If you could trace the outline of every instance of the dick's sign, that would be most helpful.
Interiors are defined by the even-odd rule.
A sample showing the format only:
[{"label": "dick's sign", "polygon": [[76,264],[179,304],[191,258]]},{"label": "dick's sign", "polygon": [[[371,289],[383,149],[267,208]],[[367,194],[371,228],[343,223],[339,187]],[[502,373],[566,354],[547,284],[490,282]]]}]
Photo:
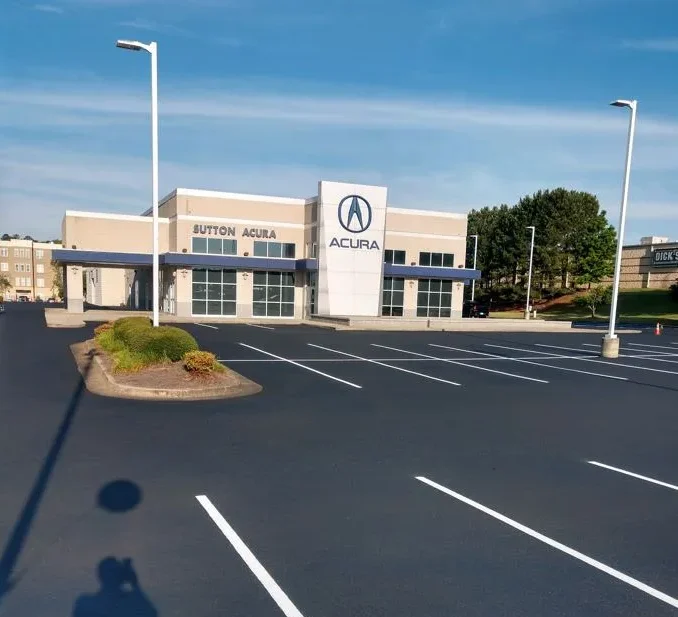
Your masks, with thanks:
[{"label": "dick's sign", "polygon": [[658,267],[678,267],[678,248],[673,248],[669,249],[656,249],[653,251],[652,262],[653,266]]}]

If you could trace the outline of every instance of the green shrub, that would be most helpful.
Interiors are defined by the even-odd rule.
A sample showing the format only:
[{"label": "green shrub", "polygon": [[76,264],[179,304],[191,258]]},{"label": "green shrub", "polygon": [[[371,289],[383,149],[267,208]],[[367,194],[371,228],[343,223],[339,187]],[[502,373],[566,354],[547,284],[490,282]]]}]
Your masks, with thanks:
[{"label": "green shrub", "polygon": [[113,367],[115,371],[136,372],[146,367],[150,362],[140,354],[123,347],[114,353],[112,354],[113,358]]},{"label": "green shrub", "polygon": [[168,326],[160,326],[156,328],[142,329],[133,332],[134,337],[132,344],[128,345],[129,349],[142,355],[152,361],[161,361],[166,360],[174,362],[182,359],[186,353],[199,350],[198,345],[194,337],[184,330],[176,327]]},{"label": "green shrub", "polygon": [[96,340],[101,347],[106,351],[112,354],[124,349],[124,344],[115,337],[113,329],[111,328],[102,331],[96,336]]},{"label": "green shrub", "polygon": [[212,353],[204,351],[192,351],[185,354],[183,358],[184,366],[186,370],[193,373],[206,374],[217,370],[217,366],[222,366],[216,361],[216,356]]},{"label": "green shrub", "polygon": [[131,346],[134,340],[140,336],[140,332],[152,329],[152,324],[151,320],[145,317],[125,317],[114,322],[113,327],[115,337],[127,346]]}]

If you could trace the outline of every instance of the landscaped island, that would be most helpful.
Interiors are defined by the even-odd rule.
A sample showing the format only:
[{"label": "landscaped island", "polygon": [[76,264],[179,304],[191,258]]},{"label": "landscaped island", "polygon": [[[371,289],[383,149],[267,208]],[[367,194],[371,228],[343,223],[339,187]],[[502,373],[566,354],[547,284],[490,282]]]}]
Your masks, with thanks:
[{"label": "landscaped island", "polygon": [[199,349],[198,343],[190,333],[181,328],[165,325],[154,327],[148,318],[133,316],[102,324],[95,329],[94,339],[72,346],[73,352],[89,389],[95,393],[126,398],[161,399],[183,399],[228,398],[261,392],[261,387],[221,364],[213,353]]}]

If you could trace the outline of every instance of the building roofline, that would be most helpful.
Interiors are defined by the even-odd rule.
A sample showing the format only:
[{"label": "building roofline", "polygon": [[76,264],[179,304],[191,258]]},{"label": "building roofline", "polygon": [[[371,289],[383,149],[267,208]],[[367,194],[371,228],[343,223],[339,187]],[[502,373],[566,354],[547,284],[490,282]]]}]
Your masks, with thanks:
[{"label": "building roofline", "polygon": [[415,209],[403,208],[387,205],[387,213],[421,216],[427,216],[443,218],[463,219],[467,219],[468,215],[464,213],[457,213],[445,211]]},{"label": "building roofline", "polygon": [[[152,220],[143,215],[117,214],[112,213],[92,212],[67,210],[65,213],[65,217],[87,218],[95,218],[113,220],[142,221],[146,222]],[[165,223],[169,222],[169,218],[160,217],[159,222]]]}]

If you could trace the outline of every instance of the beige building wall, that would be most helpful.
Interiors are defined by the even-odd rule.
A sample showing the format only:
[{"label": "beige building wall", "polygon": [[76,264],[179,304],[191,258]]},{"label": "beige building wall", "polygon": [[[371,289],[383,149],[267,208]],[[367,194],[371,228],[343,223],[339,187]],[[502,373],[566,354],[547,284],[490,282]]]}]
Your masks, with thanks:
[{"label": "beige building wall", "polygon": [[[297,199],[234,194],[185,189],[177,189],[160,203],[160,254],[192,255],[192,237],[237,240],[237,257],[254,258],[254,241],[267,239],[261,234],[275,230],[275,242],[294,243],[296,260],[316,258],[318,253],[317,198]],[[420,265],[421,252],[453,254],[453,268],[465,268],[467,215],[389,207],[386,212],[385,250],[406,251],[405,266]],[[64,248],[79,251],[149,254],[152,250],[152,218],[149,211],[139,216],[67,211],[63,224]],[[136,285],[147,288],[150,267],[107,268],[84,264],[92,281],[85,300],[93,304],[115,306],[128,302]],[[191,266],[161,266],[162,278],[161,292],[163,309],[185,317],[192,316],[193,274]],[[236,271],[236,318],[252,318],[254,265]],[[294,317],[298,319],[305,317],[311,294],[308,282],[315,273],[296,270],[295,275]],[[404,317],[416,316],[419,279],[405,277],[404,296]],[[461,316],[464,287],[462,282],[452,281],[452,316]],[[196,320],[208,320],[210,316],[196,315]],[[76,289],[71,289],[71,297],[75,299]]]},{"label": "beige building wall", "polygon": [[[667,249],[678,248],[678,243],[663,243],[654,245],[631,245],[623,247],[620,277],[620,287],[628,289],[637,288],[668,288],[674,283],[678,282],[678,267],[655,267],[652,263],[652,255],[653,249]],[[614,280],[609,276],[603,283],[610,284]]]},{"label": "beige building wall", "polygon": [[5,299],[16,300],[23,296],[30,300],[46,300],[57,296],[54,287],[55,274],[52,264],[52,251],[57,248],[61,248],[61,244],[37,242],[29,240],[11,239],[13,240],[0,241],[0,276],[6,277],[11,285],[8,291],[4,293]]},{"label": "beige building wall", "polygon": [[86,295],[85,300],[89,303],[97,306],[108,307],[115,307],[126,306],[127,302],[126,277],[127,270],[123,268],[86,268]]}]

